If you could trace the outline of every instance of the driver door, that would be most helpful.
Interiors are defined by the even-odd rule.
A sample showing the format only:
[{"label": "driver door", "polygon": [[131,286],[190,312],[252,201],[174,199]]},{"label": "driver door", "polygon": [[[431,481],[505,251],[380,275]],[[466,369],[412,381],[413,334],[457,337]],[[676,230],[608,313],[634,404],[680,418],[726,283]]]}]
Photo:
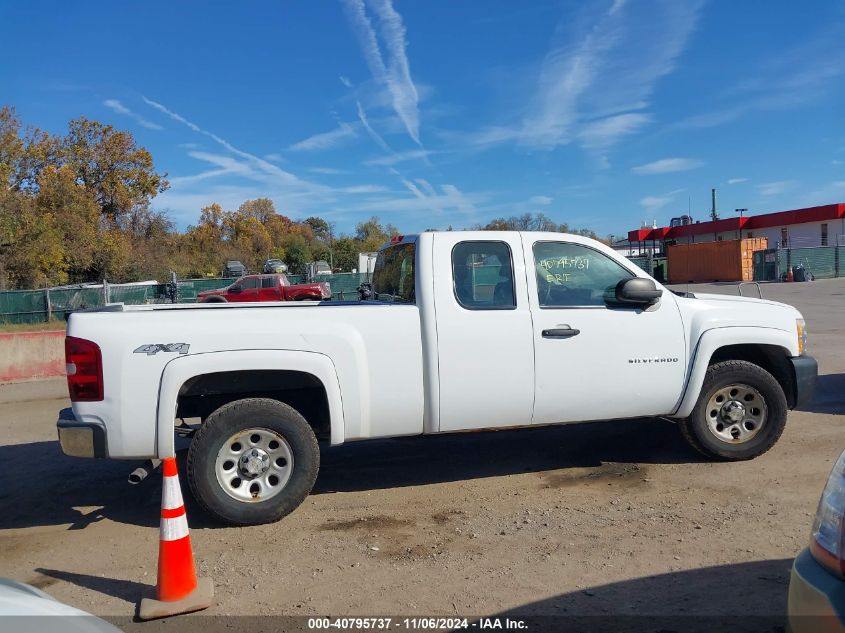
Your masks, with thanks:
[{"label": "driver door", "polygon": [[246,302],[258,300],[259,282],[259,277],[244,277],[235,283],[227,294],[227,300],[230,302]]}]

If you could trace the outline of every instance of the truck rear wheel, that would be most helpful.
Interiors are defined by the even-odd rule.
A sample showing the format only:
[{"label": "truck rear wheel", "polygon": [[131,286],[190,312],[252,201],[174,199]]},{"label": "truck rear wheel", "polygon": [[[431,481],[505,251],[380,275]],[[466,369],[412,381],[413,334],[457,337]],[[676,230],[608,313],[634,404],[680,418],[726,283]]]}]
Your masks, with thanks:
[{"label": "truck rear wheel", "polygon": [[679,426],[686,440],[697,450],[709,458],[726,461],[748,460],[765,453],[777,442],[785,427],[788,408],[783,388],[771,374],[757,365],[745,361],[731,360],[714,364],[707,369],[701,392],[690,416],[680,422]]},{"label": "truck rear wheel", "polygon": [[193,494],[204,509],[223,522],[235,525],[254,525],[277,521],[298,507],[311,491],[317,476],[320,458],[318,444],[312,428],[295,409],[279,401],[263,398],[248,398],[229,403],[216,410],[207,418],[192,440],[187,459],[187,477]]}]

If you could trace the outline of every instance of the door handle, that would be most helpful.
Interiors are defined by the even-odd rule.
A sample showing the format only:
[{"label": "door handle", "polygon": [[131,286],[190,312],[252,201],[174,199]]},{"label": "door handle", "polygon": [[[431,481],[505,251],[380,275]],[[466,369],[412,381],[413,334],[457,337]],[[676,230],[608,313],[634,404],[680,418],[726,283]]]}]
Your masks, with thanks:
[{"label": "door handle", "polygon": [[561,328],[558,328],[542,330],[542,335],[544,338],[561,339],[570,338],[581,333],[579,329],[570,328],[568,325]]}]

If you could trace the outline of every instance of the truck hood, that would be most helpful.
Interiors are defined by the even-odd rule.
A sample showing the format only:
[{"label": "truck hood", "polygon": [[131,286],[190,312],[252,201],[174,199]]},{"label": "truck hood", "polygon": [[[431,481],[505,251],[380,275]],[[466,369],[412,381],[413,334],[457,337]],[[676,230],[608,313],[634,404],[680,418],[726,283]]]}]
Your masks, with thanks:
[{"label": "truck hood", "polygon": [[791,332],[795,330],[795,320],[802,317],[801,313],[793,306],[783,303],[762,299],[732,295],[701,293],[695,293],[694,296],[676,297],[676,301],[684,316],[684,320],[690,323],[693,331],[700,326],[704,330],[716,327],[758,327],[773,328]]},{"label": "truck hood", "polygon": [[726,302],[745,303],[757,305],[768,305],[795,309],[791,306],[784,303],[752,297],[735,295],[714,294],[706,293],[699,293],[695,292],[693,300],[700,300],[716,302]]}]

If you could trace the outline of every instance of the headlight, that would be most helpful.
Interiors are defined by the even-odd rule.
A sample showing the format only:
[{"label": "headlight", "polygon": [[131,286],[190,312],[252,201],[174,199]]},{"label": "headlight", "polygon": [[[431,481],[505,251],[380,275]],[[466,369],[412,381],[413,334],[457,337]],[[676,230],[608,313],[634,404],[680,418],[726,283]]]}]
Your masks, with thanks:
[{"label": "headlight", "polygon": [[810,548],[812,554],[817,561],[832,573],[840,577],[845,577],[845,529],[845,461],[845,451],[839,457],[830,474],[820,500],[812,528]]},{"label": "headlight", "polygon": [[805,348],[807,339],[807,333],[804,318],[800,318],[796,320],[797,335],[798,343],[798,348],[799,354],[803,354],[805,352]]}]

